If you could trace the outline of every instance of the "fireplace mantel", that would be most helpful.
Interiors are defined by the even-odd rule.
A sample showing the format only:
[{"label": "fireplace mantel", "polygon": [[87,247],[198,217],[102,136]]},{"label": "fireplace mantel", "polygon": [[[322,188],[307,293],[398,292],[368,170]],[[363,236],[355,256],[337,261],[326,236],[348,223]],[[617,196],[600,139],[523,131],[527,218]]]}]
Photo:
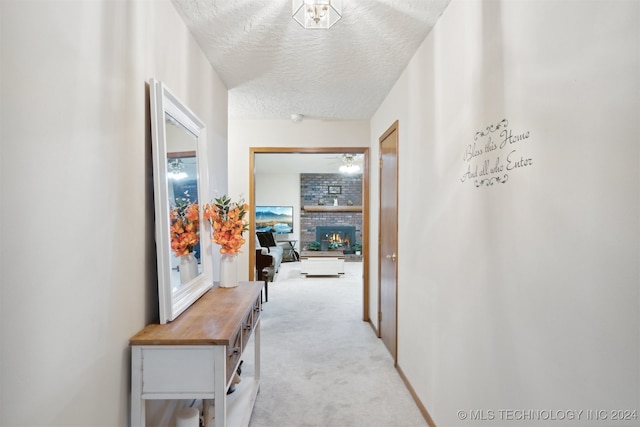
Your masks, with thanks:
[{"label": "fireplace mantel", "polygon": [[347,206],[349,205],[344,206],[324,205],[307,205],[302,207],[304,211],[311,212],[362,212],[362,206]]}]

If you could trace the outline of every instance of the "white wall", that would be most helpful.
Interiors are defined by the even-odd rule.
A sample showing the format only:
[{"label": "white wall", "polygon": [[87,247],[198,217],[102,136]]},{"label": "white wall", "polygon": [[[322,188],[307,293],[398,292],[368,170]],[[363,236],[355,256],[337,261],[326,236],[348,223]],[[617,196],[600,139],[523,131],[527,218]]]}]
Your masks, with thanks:
[{"label": "white wall", "polygon": [[[365,121],[326,121],[305,119],[301,122],[293,122],[289,120],[229,120],[229,194],[233,198],[243,197],[249,201],[249,173],[250,148],[255,147],[363,147],[369,146],[369,123]],[[239,255],[239,280],[248,280],[248,244]]]},{"label": "white wall", "polygon": [[0,241],[0,426],[127,426],[129,417],[130,355],[127,340],[149,322],[158,320],[153,219],[153,195],[147,79],[154,77],[163,82],[207,124],[213,162],[212,188],[226,188],[227,91],[195,43],[169,1],[22,1],[4,0],[0,2],[0,108],[1,120]]},{"label": "white wall", "polygon": [[[506,410],[583,410],[579,425],[637,425],[611,420],[587,423],[588,410],[640,409],[640,320],[639,316],[640,202],[640,152],[638,143],[640,108],[640,3],[633,1],[453,1],[371,121],[371,145],[377,147],[377,139],[394,120],[399,119],[399,221],[398,363],[439,427],[482,425],[550,425],[553,421],[506,420]],[[475,134],[506,119],[514,135],[529,132],[529,138],[466,160],[462,158],[473,143],[484,150],[488,135],[474,141]],[[498,158],[504,167],[512,149],[516,158],[533,159],[529,166],[492,174],[482,178],[508,177],[507,183],[476,187],[474,178],[461,182],[466,171],[489,160],[493,168]],[[472,411],[489,421],[461,420],[458,411]],[[499,146],[501,130],[488,133]]]}]

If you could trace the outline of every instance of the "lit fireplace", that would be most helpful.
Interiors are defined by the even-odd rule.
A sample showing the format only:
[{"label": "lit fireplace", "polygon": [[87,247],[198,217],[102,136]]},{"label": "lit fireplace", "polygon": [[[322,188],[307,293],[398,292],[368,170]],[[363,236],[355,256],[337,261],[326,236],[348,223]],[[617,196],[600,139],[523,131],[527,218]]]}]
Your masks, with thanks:
[{"label": "lit fireplace", "polygon": [[320,242],[321,246],[321,250],[327,250],[330,248],[335,247],[342,248],[345,253],[353,253],[352,245],[356,242],[355,238],[356,232],[355,226],[316,226],[316,241]]}]

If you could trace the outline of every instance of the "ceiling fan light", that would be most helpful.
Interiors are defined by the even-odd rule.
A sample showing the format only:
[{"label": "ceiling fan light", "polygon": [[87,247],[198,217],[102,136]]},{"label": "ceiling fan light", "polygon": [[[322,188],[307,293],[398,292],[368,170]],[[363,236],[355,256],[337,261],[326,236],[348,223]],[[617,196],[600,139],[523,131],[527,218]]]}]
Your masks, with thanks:
[{"label": "ceiling fan light", "polygon": [[173,159],[168,161],[168,168],[167,175],[168,179],[175,180],[181,180],[187,178],[188,174],[184,172],[184,165],[181,159]]},{"label": "ceiling fan light", "polygon": [[168,172],[168,178],[172,180],[181,180],[186,178],[189,176],[184,172]]},{"label": "ceiling fan light", "polygon": [[336,22],[342,18],[342,0],[292,0],[292,15],[293,19],[306,29],[327,29],[332,27]]},{"label": "ceiling fan light", "polygon": [[358,172],[360,169],[359,165],[354,164],[344,164],[339,167],[339,172],[344,173],[350,174]]}]

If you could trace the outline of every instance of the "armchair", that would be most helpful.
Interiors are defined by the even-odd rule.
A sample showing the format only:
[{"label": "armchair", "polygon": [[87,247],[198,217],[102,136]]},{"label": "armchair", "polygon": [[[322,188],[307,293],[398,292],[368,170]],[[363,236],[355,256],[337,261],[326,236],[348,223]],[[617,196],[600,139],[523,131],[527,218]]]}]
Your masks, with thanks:
[{"label": "armchair", "polygon": [[[274,273],[278,272],[281,263],[283,258],[284,248],[276,243],[272,233],[268,232],[256,232],[256,268],[259,275],[262,269],[257,269],[258,250],[263,255],[269,256],[271,259],[269,266],[273,267]],[[266,258],[263,262],[269,262]]]}]

